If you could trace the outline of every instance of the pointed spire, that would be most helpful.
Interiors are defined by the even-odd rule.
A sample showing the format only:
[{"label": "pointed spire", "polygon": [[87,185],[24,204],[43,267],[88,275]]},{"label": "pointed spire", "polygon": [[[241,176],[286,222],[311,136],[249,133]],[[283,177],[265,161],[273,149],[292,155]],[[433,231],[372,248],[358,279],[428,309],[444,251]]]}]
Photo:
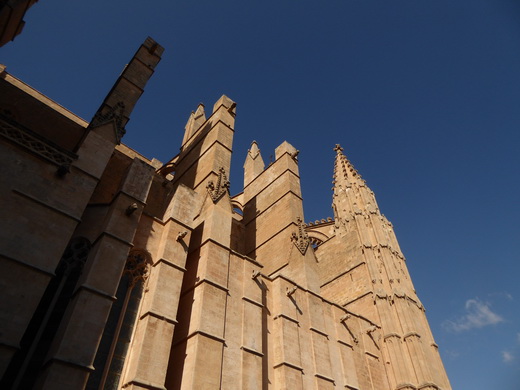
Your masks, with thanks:
[{"label": "pointed spire", "polygon": [[336,188],[338,185],[348,187],[355,182],[364,182],[361,176],[343,153],[343,148],[337,143],[333,150],[336,151],[336,156],[334,170],[334,178],[333,185],[334,183]]},{"label": "pointed spire", "polygon": [[265,165],[256,141],[253,141],[246,157],[244,164],[244,188],[257,177],[261,173],[264,171]]},{"label": "pointed spire", "polygon": [[346,224],[354,219],[354,215],[362,213],[364,206],[363,198],[361,194],[360,188],[365,186],[364,181],[347,158],[343,153],[343,148],[337,143],[333,150],[336,152],[333,180],[334,187],[332,188],[334,192],[332,205],[337,228],[338,226]]},{"label": "pointed spire", "polygon": [[254,140],[251,145],[250,149],[248,151],[249,156],[254,160],[255,159],[260,155],[260,157],[261,159],[260,150],[256,141]]},{"label": "pointed spire", "polygon": [[192,111],[189,117],[185,127],[185,133],[183,141],[184,145],[196,132],[206,120],[204,109],[204,105],[200,102],[195,112]]}]

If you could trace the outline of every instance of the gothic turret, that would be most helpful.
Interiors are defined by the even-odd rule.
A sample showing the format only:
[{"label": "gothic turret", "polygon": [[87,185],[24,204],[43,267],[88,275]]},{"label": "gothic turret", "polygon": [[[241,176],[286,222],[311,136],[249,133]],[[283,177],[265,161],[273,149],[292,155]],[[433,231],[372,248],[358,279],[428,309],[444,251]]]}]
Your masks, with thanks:
[{"label": "gothic turret", "polygon": [[[416,294],[391,224],[380,212],[374,195],[351,163],[343,153],[343,149],[337,144],[334,170],[333,207],[335,221],[334,235],[315,250],[319,261],[323,295],[379,324],[381,333],[377,336],[382,342],[380,346],[383,352],[388,376],[392,389],[448,389],[449,385],[424,313],[424,308]],[[341,260],[337,261],[339,252]]]}]

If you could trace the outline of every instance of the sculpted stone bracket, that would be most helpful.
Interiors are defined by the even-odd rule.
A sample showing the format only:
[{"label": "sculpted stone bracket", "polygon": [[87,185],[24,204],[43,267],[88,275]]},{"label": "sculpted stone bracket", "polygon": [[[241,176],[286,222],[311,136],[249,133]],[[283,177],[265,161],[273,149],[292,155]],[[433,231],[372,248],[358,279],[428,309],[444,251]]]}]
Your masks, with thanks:
[{"label": "sculpted stone bracket", "polygon": [[208,192],[213,202],[216,203],[225,193],[229,192],[230,183],[226,175],[225,170],[222,166],[219,170],[219,173],[216,185],[213,180],[209,181],[207,187]]},{"label": "sculpted stone bracket", "polygon": [[126,131],[123,125],[125,106],[123,102],[119,100],[114,106],[107,109],[103,115],[101,109],[96,113],[89,126],[89,127],[94,128],[101,126],[108,123],[113,122],[115,129],[115,135],[117,143],[119,144]]},{"label": "sculpted stone bracket", "polygon": [[302,220],[299,216],[297,220],[298,229],[298,233],[294,232],[292,233],[291,240],[301,253],[304,256],[310,244],[310,239],[305,229],[305,225]]}]

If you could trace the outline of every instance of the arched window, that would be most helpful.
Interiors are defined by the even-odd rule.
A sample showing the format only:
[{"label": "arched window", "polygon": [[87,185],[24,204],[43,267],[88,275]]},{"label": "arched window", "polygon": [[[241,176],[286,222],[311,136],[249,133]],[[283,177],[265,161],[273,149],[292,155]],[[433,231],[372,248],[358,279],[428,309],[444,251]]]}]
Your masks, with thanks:
[{"label": "arched window", "polygon": [[146,251],[141,249],[133,249],[129,253],[116,295],[117,300],[113,304],[94,363],[95,371],[90,376],[86,389],[90,390],[99,389],[118,389],[119,384],[138,314],[140,304],[152,262],[150,254]]}]

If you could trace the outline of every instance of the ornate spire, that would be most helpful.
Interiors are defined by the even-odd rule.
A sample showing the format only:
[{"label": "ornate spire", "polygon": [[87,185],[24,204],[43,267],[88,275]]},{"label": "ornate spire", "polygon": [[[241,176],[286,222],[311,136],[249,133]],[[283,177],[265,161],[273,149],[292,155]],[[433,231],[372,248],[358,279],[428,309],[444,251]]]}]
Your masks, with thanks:
[{"label": "ornate spire", "polygon": [[359,174],[354,167],[343,153],[343,148],[337,143],[333,150],[336,151],[336,157],[334,171],[334,179],[333,184],[335,184],[335,188],[338,184],[340,185],[344,185],[347,187],[354,182],[364,182]]},{"label": "ornate spire", "polygon": [[332,208],[333,206],[334,218],[336,222],[336,226],[342,225],[346,225],[353,220],[355,215],[377,212],[377,206],[374,195],[366,185],[364,181],[351,163],[343,153],[343,149],[338,143],[334,148],[336,155],[334,169],[333,191],[334,191]]}]

